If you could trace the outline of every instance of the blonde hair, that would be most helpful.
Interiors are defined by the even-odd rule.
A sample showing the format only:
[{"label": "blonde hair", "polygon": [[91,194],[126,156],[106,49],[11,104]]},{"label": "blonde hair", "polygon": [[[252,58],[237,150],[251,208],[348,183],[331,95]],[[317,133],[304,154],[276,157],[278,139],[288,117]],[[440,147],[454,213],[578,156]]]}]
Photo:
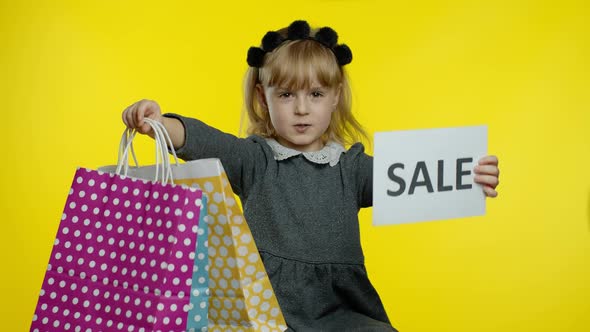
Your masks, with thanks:
[{"label": "blonde hair", "polygon": [[[264,65],[260,68],[251,67],[247,70],[244,81],[245,111],[249,117],[247,133],[267,137],[276,137],[276,133],[272,125],[268,111],[258,102],[256,87],[259,83],[266,86],[278,86],[295,90],[310,87],[315,80],[323,86],[331,88],[340,89],[340,99],[332,116],[329,126],[322,137],[323,143],[332,140],[344,145],[350,145],[363,139],[369,141],[368,135],[353,115],[351,109],[351,92],[345,69],[338,65],[334,54],[331,50],[314,40],[301,39],[287,41],[271,52],[266,54],[264,58]],[[281,29],[278,33],[285,34],[285,29]]]}]

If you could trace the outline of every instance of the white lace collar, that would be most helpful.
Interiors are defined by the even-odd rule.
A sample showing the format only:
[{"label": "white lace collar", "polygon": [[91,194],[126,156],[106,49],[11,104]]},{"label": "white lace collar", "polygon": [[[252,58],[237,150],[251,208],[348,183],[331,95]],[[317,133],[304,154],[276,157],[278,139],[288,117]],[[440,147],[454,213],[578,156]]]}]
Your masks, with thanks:
[{"label": "white lace collar", "polygon": [[340,155],[346,151],[344,147],[340,144],[332,141],[328,142],[321,150],[310,152],[302,152],[283,146],[274,139],[270,138],[266,138],[266,141],[273,151],[275,161],[276,160],[283,160],[302,154],[305,158],[311,162],[319,164],[325,164],[329,163],[330,166],[334,166],[339,163]]}]

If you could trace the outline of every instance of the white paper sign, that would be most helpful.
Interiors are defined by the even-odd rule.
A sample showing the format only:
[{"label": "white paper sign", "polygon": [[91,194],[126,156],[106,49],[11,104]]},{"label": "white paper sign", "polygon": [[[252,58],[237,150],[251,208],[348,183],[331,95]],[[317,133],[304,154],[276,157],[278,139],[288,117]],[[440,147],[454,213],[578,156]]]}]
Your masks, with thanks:
[{"label": "white paper sign", "polygon": [[449,128],[384,132],[375,133],[373,188],[373,225],[397,224],[424,221],[456,218],[481,215],[485,215],[485,197],[482,186],[474,183],[474,168],[481,157],[487,155],[487,126],[475,126],[471,127]]}]

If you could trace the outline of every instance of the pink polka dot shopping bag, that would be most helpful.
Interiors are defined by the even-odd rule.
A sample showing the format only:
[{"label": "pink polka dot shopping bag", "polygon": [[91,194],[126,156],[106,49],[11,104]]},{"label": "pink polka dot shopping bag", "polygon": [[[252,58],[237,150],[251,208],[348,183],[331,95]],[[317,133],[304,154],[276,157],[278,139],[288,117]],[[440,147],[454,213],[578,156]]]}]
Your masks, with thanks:
[{"label": "pink polka dot shopping bag", "polygon": [[[286,324],[250,230],[232,190],[223,167],[219,159],[203,159],[180,163],[169,164],[170,176],[176,184],[183,185],[202,190],[203,194],[202,202],[206,201],[205,232],[199,231],[199,244],[206,244],[205,255],[197,254],[197,259],[205,258],[208,274],[193,278],[193,288],[206,278],[209,286],[206,293],[208,300],[206,308],[201,307],[202,295],[195,303],[191,298],[191,309],[187,331],[211,331],[215,332],[238,331],[286,331]],[[133,177],[152,180],[156,175],[161,177],[162,173],[157,166],[131,167],[126,165],[108,166],[100,169],[111,172],[119,168],[124,169],[124,173]],[[121,142],[120,155],[126,155],[123,147],[130,145],[125,135]],[[205,309],[205,318],[201,313],[193,314],[194,310]],[[201,236],[205,236],[208,241],[201,241]],[[195,261],[195,265],[204,265]],[[198,273],[204,270],[199,268]]]},{"label": "pink polka dot shopping bag", "polygon": [[204,319],[206,322],[207,292],[206,272],[208,261],[202,259],[206,252],[206,199],[201,190],[171,183],[169,165],[163,156],[165,145],[156,149],[161,155],[154,181],[133,178],[121,175],[121,168],[112,173],[81,168],[77,169],[67,199],[43,282],[30,331],[145,331],[179,331],[196,330],[196,312],[204,308]]},{"label": "pink polka dot shopping bag", "polygon": [[79,168],[75,174],[58,230],[33,319],[31,331],[185,331],[189,301],[202,192],[197,189],[130,178],[113,174]]}]

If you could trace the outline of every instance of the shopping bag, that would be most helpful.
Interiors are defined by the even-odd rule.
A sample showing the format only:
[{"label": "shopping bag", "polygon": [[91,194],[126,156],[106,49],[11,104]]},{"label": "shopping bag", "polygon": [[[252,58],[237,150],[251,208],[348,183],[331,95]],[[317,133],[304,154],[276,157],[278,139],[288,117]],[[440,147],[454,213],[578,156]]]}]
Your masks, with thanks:
[{"label": "shopping bag", "polygon": [[[201,202],[201,206],[200,217],[197,229],[198,237],[196,244],[195,251],[191,254],[194,259],[194,265],[192,268],[192,288],[190,294],[190,302],[188,306],[188,317],[186,331],[206,331],[208,326],[209,288],[209,277],[208,273],[209,267],[209,262],[207,240],[208,227],[207,222],[207,197],[202,195]],[[150,125],[154,131],[154,138],[156,142],[156,164],[146,167],[147,170],[145,178],[152,178],[159,179],[164,182],[172,181],[172,173],[170,169],[171,164],[167,156],[167,142],[172,146],[171,140],[162,124],[150,119],[144,119]],[[127,174],[129,168],[128,157],[130,153],[137,164],[137,160],[133,148],[133,142],[136,132],[130,129],[126,129],[120,142],[117,166],[100,168],[99,170],[103,171]],[[178,159],[173,151],[174,159],[178,165]]]},{"label": "shopping bag", "polygon": [[198,237],[195,255],[192,278],[192,286],[188,316],[187,331],[192,332],[207,331],[208,321],[208,303],[210,292],[208,285],[209,279],[208,273],[209,267],[207,240],[208,233],[207,216],[207,197],[203,195],[199,223],[197,230]]},{"label": "shopping bag", "polygon": [[[208,231],[209,284],[210,292],[208,314],[208,323],[209,331],[284,331],[287,327],[269,279],[248,226],[229,183],[227,176],[219,159],[213,158],[170,164],[171,176],[176,184],[183,184],[201,189],[208,198],[207,214],[208,222]],[[134,177],[148,179],[153,177],[159,171],[155,166],[129,167],[127,158],[123,158],[125,173]],[[105,166],[101,170],[112,171],[116,166]],[[125,151],[120,150],[119,154],[125,156]],[[126,145],[123,138],[120,147]],[[171,152],[176,160],[173,148]],[[194,316],[189,319],[202,318]],[[165,131],[160,126],[159,131]]]},{"label": "shopping bag", "polygon": [[184,170],[175,171],[176,167],[172,168],[176,183],[199,188],[209,197],[208,207],[209,231],[208,239],[210,266],[209,270],[211,295],[209,303],[209,331],[284,331],[287,327],[273,290],[249,228],[234,195],[225,172],[219,159],[204,159],[185,163]]},{"label": "shopping bag", "polygon": [[184,331],[187,324],[195,251],[202,198],[202,192],[195,188],[136,179],[78,167],[75,174],[58,230],[33,319],[31,331]]}]

